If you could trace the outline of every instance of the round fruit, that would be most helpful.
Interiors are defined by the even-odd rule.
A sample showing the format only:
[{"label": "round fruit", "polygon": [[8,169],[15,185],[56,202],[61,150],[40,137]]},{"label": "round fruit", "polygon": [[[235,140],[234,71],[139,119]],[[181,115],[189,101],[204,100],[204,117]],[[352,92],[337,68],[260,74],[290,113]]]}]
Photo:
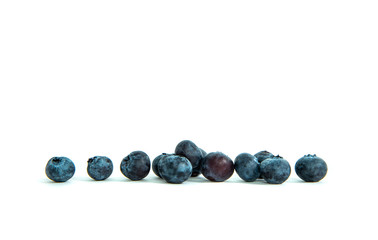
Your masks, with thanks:
[{"label": "round fruit", "polygon": [[128,178],[135,181],[140,180],[146,177],[149,173],[151,164],[150,165],[150,160],[147,154],[142,151],[134,151],[124,158],[121,163],[121,172]]},{"label": "round fruit", "polygon": [[226,155],[220,152],[214,152],[207,154],[203,162],[201,172],[202,173],[204,177],[211,181],[220,182],[224,181],[230,178],[232,175],[234,171],[234,165],[232,160]]},{"label": "round fruit", "polygon": [[265,181],[271,184],[281,184],[286,181],[289,177],[291,172],[291,168],[289,162],[281,157],[280,156],[276,156],[276,157],[269,158],[263,161],[260,166],[261,174]]},{"label": "round fruit", "polygon": [[309,154],[304,156],[297,161],[295,166],[295,170],[298,176],[303,180],[307,182],[317,182],[324,178],[326,176],[328,168],[326,162],[322,159],[316,156],[317,155],[311,155]]},{"label": "round fruit", "polygon": [[161,158],[159,162],[158,163],[158,169],[161,176],[161,177],[169,183],[177,183],[175,184],[181,183],[185,181],[191,176],[192,172],[192,166],[188,159],[184,157],[176,155],[168,155],[165,157]]},{"label": "round fruit", "polygon": [[45,172],[48,178],[56,182],[64,182],[70,179],[74,175],[75,171],[75,166],[73,162],[70,159],[66,157],[52,157],[48,162],[45,169]]}]

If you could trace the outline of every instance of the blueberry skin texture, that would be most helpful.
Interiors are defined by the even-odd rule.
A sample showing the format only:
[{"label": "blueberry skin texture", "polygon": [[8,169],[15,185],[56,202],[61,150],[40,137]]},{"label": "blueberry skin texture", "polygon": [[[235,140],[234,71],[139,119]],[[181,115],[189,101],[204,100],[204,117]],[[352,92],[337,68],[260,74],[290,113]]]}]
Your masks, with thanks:
[{"label": "blueberry skin texture", "polygon": [[126,156],[122,161],[120,166],[122,174],[131,180],[135,181],[140,180],[146,177],[148,174],[150,170],[151,166],[150,159],[146,153],[142,151],[135,151]]},{"label": "blueberry skin texture", "polygon": [[[256,160],[260,163],[266,159],[273,157],[275,156],[271,153],[265,150],[263,151],[261,151],[257,153],[254,156],[258,159]],[[262,179],[261,173],[260,176],[257,178]]]},{"label": "blueberry skin texture", "polygon": [[158,168],[159,172],[163,179],[167,181],[168,183],[172,183],[179,184],[185,181],[191,176],[192,172],[192,166],[190,162],[187,158],[181,156],[175,155],[169,155],[161,158],[158,164]]},{"label": "blueberry skin texture", "polygon": [[202,154],[204,158],[207,154],[206,151],[204,151],[201,147],[200,150],[202,153]]},{"label": "blueberry skin texture", "polygon": [[188,140],[183,140],[176,146],[175,150],[175,154],[181,156],[182,156],[188,159],[192,165],[193,170],[194,169],[196,169],[200,168],[200,164],[203,158],[202,152],[201,151],[192,141]]},{"label": "blueberry skin texture", "polygon": [[162,178],[159,172],[158,168],[158,164],[159,162],[162,158],[167,156],[171,154],[169,154],[164,153],[160,155],[155,158],[152,163],[152,169],[155,174],[160,178]]},{"label": "blueberry skin texture", "polygon": [[291,172],[291,168],[289,162],[281,157],[277,156],[275,157],[269,158],[263,161],[260,166],[261,174],[264,179],[267,183],[274,184],[281,184],[286,181],[289,177]]},{"label": "blueberry skin texture", "polygon": [[316,156],[317,155],[311,155],[309,154],[304,156],[297,161],[295,165],[295,170],[297,175],[303,180],[307,182],[317,182],[324,178],[326,176],[328,168],[326,162],[322,159]]},{"label": "blueberry skin texture", "polygon": [[255,156],[248,153],[241,153],[236,157],[235,162],[235,170],[241,179],[242,179],[247,182],[252,182],[256,180],[260,175],[260,165]]},{"label": "blueberry skin texture", "polygon": [[206,178],[211,181],[217,182],[221,182],[226,180],[230,178],[232,175],[234,171],[234,164],[232,160],[226,155],[220,152],[213,152],[208,154],[207,154],[203,162],[201,172],[205,178]]},{"label": "blueberry skin texture", "polygon": [[271,153],[265,150],[263,151],[261,151],[257,153],[254,155],[259,163],[260,163],[266,159],[274,157],[275,156]]},{"label": "blueberry skin texture", "polygon": [[107,179],[112,173],[113,171],[113,164],[112,162],[108,157],[104,156],[94,156],[88,160],[87,172],[89,176],[93,179],[98,181]]},{"label": "blueberry skin texture", "polygon": [[195,168],[194,168],[192,173],[192,177],[195,177],[201,174],[202,163],[203,163],[204,158],[207,154],[204,150],[200,148],[200,150],[202,153],[202,159],[200,161],[199,165]]},{"label": "blueberry skin texture", "polygon": [[75,171],[75,166],[74,164],[69,158],[65,157],[52,157],[48,162],[45,169],[45,172],[48,178],[55,182],[65,182],[70,179],[74,175]]}]

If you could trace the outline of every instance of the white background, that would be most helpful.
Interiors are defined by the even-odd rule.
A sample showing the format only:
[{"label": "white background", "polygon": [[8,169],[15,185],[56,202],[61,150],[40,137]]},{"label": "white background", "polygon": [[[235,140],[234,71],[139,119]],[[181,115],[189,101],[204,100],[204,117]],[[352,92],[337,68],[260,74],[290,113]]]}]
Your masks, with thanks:
[{"label": "white background", "polygon": [[[377,209],[377,127],[378,33],[378,1],[319,0],[315,1],[244,1],[202,0],[180,1],[176,0],[94,1],[73,0],[59,1],[4,1],[0,2],[0,112],[1,194],[0,203],[1,239],[299,239],[376,239]],[[241,152],[255,153],[265,149],[285,157],[291,164],[293,170],[290,179],[282,185],[268,185],[263,182],[243,183],[235,173],[229,181],[222,183],[211,183],[200,177],[178,185],[165,184],[152,173],[143,181],[131,182],[120,173],[119,165],[123,157],[135,150],[144,150],[152,159],[162,152],[173,152],[177,142],[188,138],[208,152],[221,150],[233,159]],[[327,161],[329,173],[321,183],[310,184],[301,182],[294,172],[295,161],[307,153],[315,153]],[[47,179],[44,172],[45,164],[53,156],[68,156],[76,165],[76,175],[67,183],[55,184]],[[86,160],[95,155],[106,155],[114,161],[114,173],[107,181],[94,182],[86,174]]]}]

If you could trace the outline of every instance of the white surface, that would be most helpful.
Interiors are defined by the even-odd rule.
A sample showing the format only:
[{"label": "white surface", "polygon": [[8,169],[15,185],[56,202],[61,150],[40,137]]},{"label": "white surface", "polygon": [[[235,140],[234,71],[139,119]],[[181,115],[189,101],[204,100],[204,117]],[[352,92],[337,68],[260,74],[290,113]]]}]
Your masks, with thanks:
[{"label": "white surface", "polygon": [[[377,205],[376,189],[377,161],[377,107],[378,6],[376,1],[172,1],[0,1],[0,102],[1,106],[0,131],[1,172],[0,239],[216,239],[376,239]],[[146,151],[152,159],[161,152],[172,152],[179,140],[190,139],[209,152],[219,150],[233,158],[241,152],[254,153],[266,149],[283,156],[294,166],[296,159],[308,153],[316,153],[327,161],[329,168],[328,176],[318,184],[303,184],[293,172],[287,183],[277,186],[260,183],[243,183],[236,174],[225,183],[210,183],[201,178],[191,180],[181,185],[162,184],[152,173],[142,182],[129,182],[119,171],[120,160],[133,150]],[[76,174],[68,183],[54,185],[45,177],[44,168],[48,159],[56,155],[70,157],[76,163]],[[95,155],[107,155],[115,164],[114,173],[108,181],[93,183],[86,174],[86,160]]]}]

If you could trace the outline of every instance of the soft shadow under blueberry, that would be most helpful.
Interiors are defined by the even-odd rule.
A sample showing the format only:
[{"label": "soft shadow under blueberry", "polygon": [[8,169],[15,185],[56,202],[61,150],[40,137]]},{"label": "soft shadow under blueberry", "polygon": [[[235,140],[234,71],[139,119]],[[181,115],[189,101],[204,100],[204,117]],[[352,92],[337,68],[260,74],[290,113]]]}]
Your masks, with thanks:
[{"label": "soft shadow under blueberry", "polygon": [[254,185],[268,185],[268,183],[263,180],[259,179],[252,182],[247,182],[241,179],[237,181],[234,182],[237,183],[247,184]]},{"label": "soft shadow under blueberry", "polygon": [[71,184],[71,181],[69,180],[65,182],[55,182],[49,179],[40,179],[39,182],[46,184],[55,184],[63,186],[63,185],[67,185]]}]

